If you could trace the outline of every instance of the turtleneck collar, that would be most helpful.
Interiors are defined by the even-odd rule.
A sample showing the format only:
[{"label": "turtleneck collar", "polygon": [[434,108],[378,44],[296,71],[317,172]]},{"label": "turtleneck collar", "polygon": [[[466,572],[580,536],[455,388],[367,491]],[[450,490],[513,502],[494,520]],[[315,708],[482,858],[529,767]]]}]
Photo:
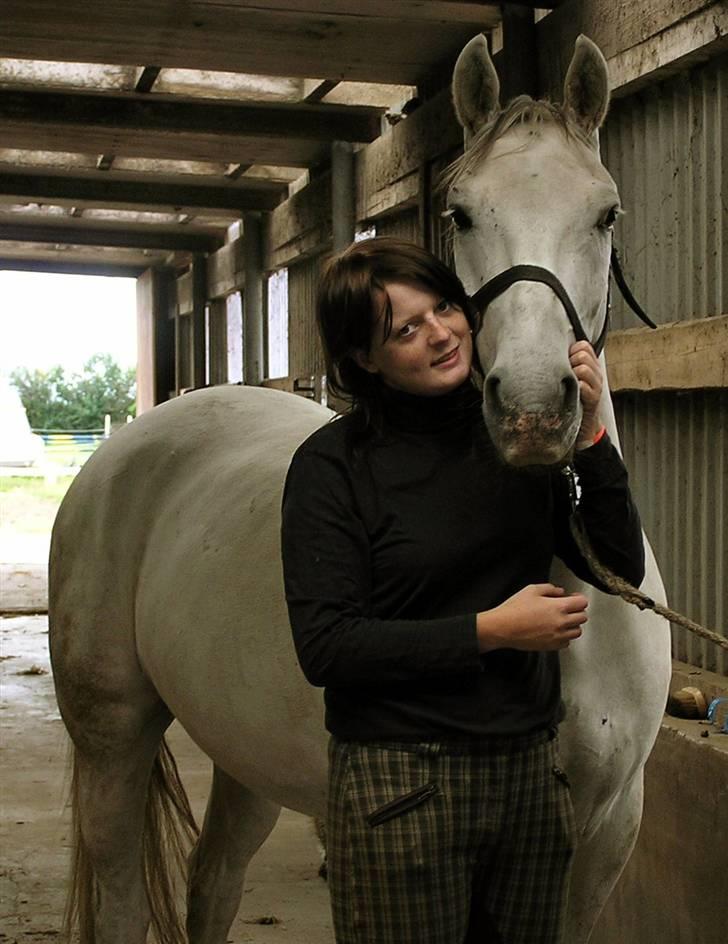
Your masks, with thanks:
[{"label": "turtleneck collar", "polygon": [[451,392],[437,396],[421,396],[386,387],[382,399],[382,416],[386,427],[403,432],[430,433],[456,432],[464,428],[470,428],[480,415],[481,405],[481,395],[469,380]]}]

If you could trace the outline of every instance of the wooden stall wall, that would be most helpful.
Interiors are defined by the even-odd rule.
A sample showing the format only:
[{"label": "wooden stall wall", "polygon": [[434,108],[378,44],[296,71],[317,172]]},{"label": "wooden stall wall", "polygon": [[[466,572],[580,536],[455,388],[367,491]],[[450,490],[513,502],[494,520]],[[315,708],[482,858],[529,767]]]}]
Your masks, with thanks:
[{"label": "wooden stall wall", "polygon": [[316,294],[321,261],[321,257],[314,256],[289,267],[288,277],[289,293],[289,376],[293,392],[321,400],[323,377],[325,373],[324,359],[315,319]]},{"label": "wooden stall wall", "polygon": [[425,242],[421,226],[420,214],[417,207],[405,207],[404,209],[376,220],[376,230],[377,236],[391,236],[403,239],[421,245]]}]

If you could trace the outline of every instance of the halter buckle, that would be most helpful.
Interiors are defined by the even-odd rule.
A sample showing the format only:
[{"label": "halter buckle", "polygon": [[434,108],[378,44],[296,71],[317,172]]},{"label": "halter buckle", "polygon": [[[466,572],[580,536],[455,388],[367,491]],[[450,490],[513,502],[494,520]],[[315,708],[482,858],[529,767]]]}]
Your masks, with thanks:
[{"label": "halter buckle", "polygon": [[571,514],[574,514],[578,509],[580,503],[582,491],[577,473],[573,465],[570,464],[562,468],[561,472],[566,477],[568,488]]}]

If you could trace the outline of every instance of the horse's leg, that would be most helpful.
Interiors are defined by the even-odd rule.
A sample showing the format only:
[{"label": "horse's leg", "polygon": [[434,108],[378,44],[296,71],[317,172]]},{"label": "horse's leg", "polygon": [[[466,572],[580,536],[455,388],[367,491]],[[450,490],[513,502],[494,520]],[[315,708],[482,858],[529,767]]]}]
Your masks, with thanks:
[{"label": "horse's leg", "polygon": [[142,841],[148,784],[157,744],[147,743],[121,755],[107,756],[76,752],[76,773],[80,837],[90,868],[87,878],[90,884],[88,890],[92,914],[86,916],[88,930],[93,927],[95,944],[142,944],[146,941],[150,912],[142,871]]},{"label": "horse's leg", "polygon": [[[170,817],[164,815],[167,797],[177,797],[166,749],[160,750],[163,734],[172,717],[164,704],[149,688],[142,691],[138,686],[123,697],[117,692],[114,698],[91,681],[73,681],[62,671],[56,677],[59,704],[74,744],[74,770],[72,790],[74,829],[74,862],[67,928],[70,932],[75,917],[79,927],[81,944],[145,944],[152,909],[159,912],[158,903],[149,901],[147,884],[153,889],[165,886],[166,863],[162,862],[159,850],[165,848],[159,833],[168,831]],[[166,925],[175,922],[162,902],[161,921]],[[153,917],[160,923],[160,913]]]},{"label": "horse's leg", "polygon": [[227,940],[227,933],[237,913],[241,899],[246,868],[253,855],[266,839],[276,822],[280,811],[279,806],[252,793],[215,765],[212,788],[208,801],[203,828],[189,861],[187,930],[190,944],[224,944]]},{"label": "horse's leg", "polygon": [[593,834],[587,839],[580,840],[574,859],[570,888],[567,928],[565,939],[570,944],[588,944],[601,911],[609,898],[634,847],[639,830],[643,804],[643,775],[641,769],[616,801],[614,805]]}]

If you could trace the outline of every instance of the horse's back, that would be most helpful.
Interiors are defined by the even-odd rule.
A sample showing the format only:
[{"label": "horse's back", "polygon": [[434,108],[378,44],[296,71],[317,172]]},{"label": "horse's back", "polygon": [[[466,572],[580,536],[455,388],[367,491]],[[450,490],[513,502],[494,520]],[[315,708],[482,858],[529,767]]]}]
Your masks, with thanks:
[{"label": "horse's back", "polygon": [[265,692],[276,684],[279,702],[283,675],[294,675],[292,703],[284,707],[294,715],[301,710],[299,674],[291,646],[282,587],[279,540],[280,499],[288,463],[297,446],[332,415],[318,404],[276,391],[247,387],[219,387],[193,393],[151,410],[105,443],[82,469],[63,502],[54,526],[51,548],[49,602],[52,652],[59,696],[80,677],[94,677],[111,697],[126,697],[132,687],[153,688],[203,746],[212,715],[228,716],[234,725],[241,712],[229,703],[234,693],[254,684],[261,718],[268,707]]}]

